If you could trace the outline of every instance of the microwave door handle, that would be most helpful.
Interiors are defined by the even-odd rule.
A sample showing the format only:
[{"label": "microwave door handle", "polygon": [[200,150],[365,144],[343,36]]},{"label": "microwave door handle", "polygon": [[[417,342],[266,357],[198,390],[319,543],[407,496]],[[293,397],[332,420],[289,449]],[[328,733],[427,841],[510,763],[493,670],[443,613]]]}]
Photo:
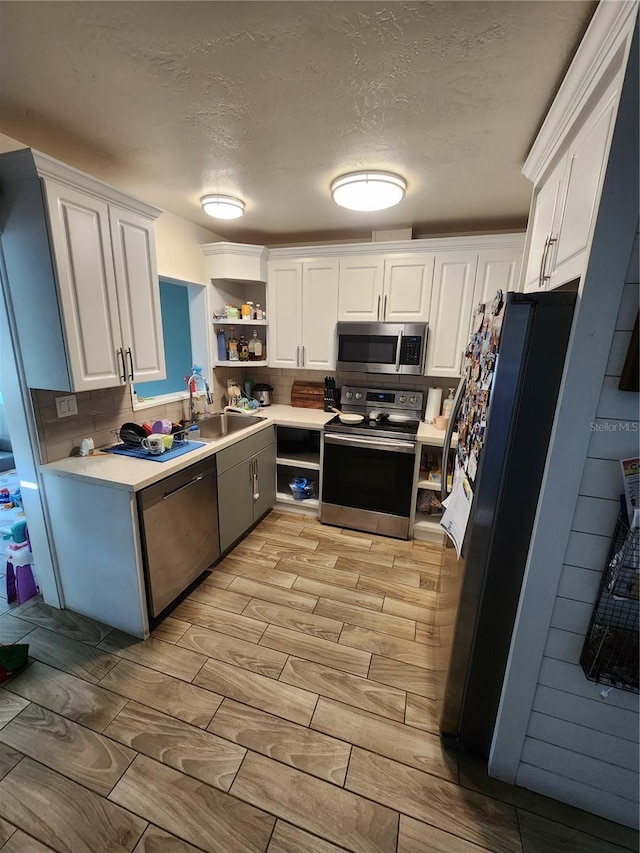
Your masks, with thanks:
[{"label": "microwave door handle", "polygon": [[395,367],[396,372],[400,371],[401,347],[402,343],[403,333],[401,330],[398,334]]},{"label": "microwave door handle", "polygon": [[466,390],[466,380],[464,376],[460,380],[454,399],[454,402],[448,422],[444,439],[441,464],[441,501],[446,500],[448,493],[448,478],[449,456],[451,448],[452,437],[457,425],[458,416]]}]

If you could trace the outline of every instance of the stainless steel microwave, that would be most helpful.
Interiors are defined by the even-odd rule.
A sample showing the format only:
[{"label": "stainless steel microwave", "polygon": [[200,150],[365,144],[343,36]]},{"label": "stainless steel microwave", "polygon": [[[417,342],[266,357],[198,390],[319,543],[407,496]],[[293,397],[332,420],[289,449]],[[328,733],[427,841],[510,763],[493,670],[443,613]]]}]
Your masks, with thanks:
[{"label": "stainless steel microwave", "polygon": [[427,323],[412,324],[345,322],[337,322],[337,369],[353,372],[423,375],[427,340]]}]

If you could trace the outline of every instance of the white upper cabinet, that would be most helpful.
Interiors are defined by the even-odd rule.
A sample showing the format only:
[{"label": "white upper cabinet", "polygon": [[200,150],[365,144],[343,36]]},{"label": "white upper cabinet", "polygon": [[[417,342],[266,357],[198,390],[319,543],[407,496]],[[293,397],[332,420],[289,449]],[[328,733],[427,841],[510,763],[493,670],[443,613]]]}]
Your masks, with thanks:
[{"label": "white upper cabinet", "polygon": [[66,334],[67,353],[74,390],[79,391],[115,386],[124,382],[125,366],[119,323],[118,301],[112,253],[108,206],[105,202],[52,180],[46,180],[45,187],[59,292],[60,305]]},{"label": "white upper cabinet", "polygon": [[529,222],[528,245],[522,276],[522,285],[525,292],[555,288],[580,277],[584,272],[606,165],[619,93],[619,80],[614,79],[598,99],[594,107],[586,111],[578,125],[564,142],[564,149],[554,167],[535,186]]},{"label": "white upper cabinet", "polygon": [[549,245],[553,229],[555,213],[558,207],[565,166],[564,158],[555,168],[543,186],[536,192],[530,222],[530,245],[523,285],[523,292],[529,292],[541,289],[545,287],[544,277],[548,259]]},{"label": "white upper cabinet", "polygon": [[27,149],[0,155],[0,194],[2,198],[3,242],[8,286],[19,340],[31,342],[22,352],[26,379],[30,387],[81,392],[166,377],[153,222],[160,211],[60,162]]},{"label": "white upper cabinet", "polygon": [[383,294],[381,320],[393,322],[426,322],[429,316],[433,279],[435,254],[425,253],[408,258],[396,258],[385,260]]},{"label": "white upper cabinet", "polygon": [[493,248],[481,250],[478,255],[476,278],[472,310],[478,303],[486,303],[494,298],[497,290],[501,290],[505,292],[517,290],[519,281],[522,258],[522,249],[509,249]]},{"label": "white upper cabinet", "polygon": [[416,253],[403,257],[358,256],[339,259],[339,296],[338,317],[339,321],[392,322],[427,322],[429,312],[433,275],[434,253]]},{"label": "white upper cabinet", "polygon": [[129,382],[166,378],[158,279],[156,266],[153,224],[149,219],[125,208],[121,208],[46,177],[44,183],[66,340],[74,392],[117,386]]},{"label": "white upper cabinet", "polygon": [[304,262],[271,260],[268,265],[269,365],[275,367],[326,370],[335,370],[335,329],[338,307],[338,259],[328,259]]},{"label": "white upper cabinet", "polygon": [[166,378],[163,332],[153,224],[149,219],[133,211],[111,205],[109,211],[120,320],[123,348],[127,357],[130,381],[143,382]]},{"label": "white upper cabinet", "polygon": [[336,359],[336,326],[338,307],[338,261],[329,259],[325,261],[308,262],[303,264],[303,287],[301,341],[302,342],[301,365],[304,369],[319,370],[334,370]]},{"label": "white upper cabinet", "polygon": [[609,147],[617,98],[617,87],[611,86],[568,150],[565,177],[566,188],[557,224],[557,241],[548,287],[554,288],[581,275],[585,262],[587,249],[590,239]]},{"label": "white upper cabinet", "polygon": [[384,269],[384,261],[381,257],[368,256],[342,258],[339,262],[339,286],[338,321],[357,321],[376,322],[381,319]]},{"label": "white upper cabinet", "polygon": [[428,335],[425,373],[432,376],[455,377],[460,375],[461,358],[468,340],[470,319],[472,311],[478,256],[478,252],[451,252],[436,256]]}]

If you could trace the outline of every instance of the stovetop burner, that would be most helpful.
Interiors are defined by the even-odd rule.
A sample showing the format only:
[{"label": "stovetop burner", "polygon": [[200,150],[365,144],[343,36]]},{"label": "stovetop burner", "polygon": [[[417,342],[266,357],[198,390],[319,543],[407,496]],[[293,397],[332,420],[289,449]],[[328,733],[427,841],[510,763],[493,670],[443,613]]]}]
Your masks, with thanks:
[{"label": "stovetop burner", "polygon": [[415,437],[419,424],[419,420],[415,419],[399,423],[391,422],[387,419],[377,421],[366,418],[361,422],[357,424],[345,424],[341,422],[337,414],[336,417],[332,419],[325,424],[325,429],[332,432],[353,433],[363,435],[371,435],[405,437]]},{"label": "stovetop burner", "polygon": [[423,392],[400,389],[381,389],[344,386],[341,390],[340,408],[344,413],[359,414],[363,416],[363,421],[357,424],[343,424],[337,416],[325,424],[325,430],[330,432],[393,438],[411,439],[416,437],[422,412]]}]

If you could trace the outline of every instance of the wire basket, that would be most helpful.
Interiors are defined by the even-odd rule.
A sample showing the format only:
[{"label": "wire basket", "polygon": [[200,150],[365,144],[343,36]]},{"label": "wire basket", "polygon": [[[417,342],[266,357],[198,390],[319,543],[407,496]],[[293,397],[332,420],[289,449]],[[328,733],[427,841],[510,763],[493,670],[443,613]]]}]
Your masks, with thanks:
[{"label": "wire basket", "polygon": [[[125,441],[121,435],[121,430],[115,429],[110,431],[115,439],[115,443],[124,446],[141,448],[143,437],[139,437],[131,432]],[[188,429],[183,429],[172,433],[173,439],[172,449],[184,446],[188,443]]]},{"label": "wire basket", "polygon": [[639,626],[640,532],[639,528],[631,529],[619,517],[615,530],[600,588],[583,648],[580,661],[587,679],[637,693],[639,689],[639,649],[638,630]]}]

